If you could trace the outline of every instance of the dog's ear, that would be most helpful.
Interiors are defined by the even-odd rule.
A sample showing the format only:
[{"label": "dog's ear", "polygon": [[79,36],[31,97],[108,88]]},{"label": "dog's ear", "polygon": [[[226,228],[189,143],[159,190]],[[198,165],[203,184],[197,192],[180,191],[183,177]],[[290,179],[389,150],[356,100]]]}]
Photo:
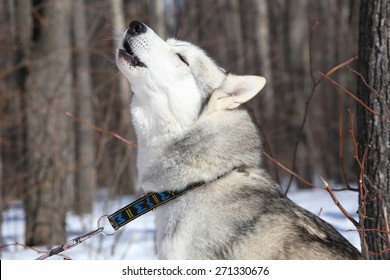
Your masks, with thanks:
[{"label": "dog's ear", "polygon": [[265,78],[258,76],[241,76],[229,74],[226,79],[223,83],[220,89],[226,93],[226,94],[232,98],[233,103],[238,103],[237,107],[253,98],[255,95],[259,93],[261,89],[265,86],[266,82]]},{"label": "dog's ear", "polygon": [[266,82],[265,78],[258,76],[241,76],[229,74],[223,83],[220,88],[216,89],[211,95],[208,103],[205,108],[203,112],[204,115],[207,115],[213,112],[223,110],[230,110],[234,109],[238,107],[242,104],[248,101],[256,95],[264,86]]}]

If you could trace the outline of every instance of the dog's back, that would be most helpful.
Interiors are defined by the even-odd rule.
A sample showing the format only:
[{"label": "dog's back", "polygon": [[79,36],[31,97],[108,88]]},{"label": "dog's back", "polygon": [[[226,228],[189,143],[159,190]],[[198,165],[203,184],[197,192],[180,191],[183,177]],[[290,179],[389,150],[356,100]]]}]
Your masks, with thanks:
[{"label": "dog's back", "polygon": [[257,131],[246,111],[242,110],[214,112],[201,120],[188,132],[162,150],[160,160],[156,160],[143,182],[148,184],[177,187],[194,182],[208,182],[189,191],[177,200],[157,210],[158,240],[160,258],[177,259],[361,259],[359,252],[329,224],[297,205],[285,196],[260,166],[260,143]]}]

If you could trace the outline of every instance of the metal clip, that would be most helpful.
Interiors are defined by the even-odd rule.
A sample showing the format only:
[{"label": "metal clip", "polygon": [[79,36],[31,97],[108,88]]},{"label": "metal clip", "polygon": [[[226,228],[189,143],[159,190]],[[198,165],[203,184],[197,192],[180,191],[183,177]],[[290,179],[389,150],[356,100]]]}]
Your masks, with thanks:
[{"label": "metal clip", "polygon": [[56,255],[62,252],[70,249],[76,246],[95,235],[99,234],[99,233],[103,232],[104,228],[103,227],[99,227],[99,228],[95,230],[81,236],[79,236],[68,241],[64,244],[53,249],[52,249],[47,253],[37,258],[36,260],[43,260],[54,255]]},{"label": "metal clip", "polygon": [[106,214],[102,216],[98,219],[97,224],[98,228],[101,228],[102,229],[101,233],[107,236],[110,236],[115,235],[117,231],[115,230],[112,232],[105,232],[104,229],[105,229],[103,225],[102,227],[102,221],[103,219],[108,217],[109,215]]}]

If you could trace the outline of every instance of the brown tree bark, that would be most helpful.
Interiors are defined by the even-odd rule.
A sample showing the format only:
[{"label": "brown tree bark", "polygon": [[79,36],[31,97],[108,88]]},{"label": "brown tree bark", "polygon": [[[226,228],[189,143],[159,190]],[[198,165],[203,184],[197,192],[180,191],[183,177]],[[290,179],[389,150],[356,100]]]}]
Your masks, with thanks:
[{"label": "brown tree bark", "polygon": [[27,245],[39,245],[46,244],[50,246],[66,242],[65,219],[69,201],[69,197],[73,197],[74,175],[74,121],[63,115],[65,111],[73,112],[74,106],[73,102],[71,64],[71,42],[70,35],[71,1],[50,0],[40,2],[35,11],[35,16],[31,68],[31,73],[28,79],[28,91],[26,95],[28,155],[29,183],[26,190],[25,201],[26,223],[25,232]]},{"label": "brown tree bark", "polygon": [[[74,61],[75,94],[74,93],[75,103],[76,115],[85,121],[90,123],[94,123],[94,118],[92,106],[92,83],[90,71],[90,63],[89,48],[90,44],[87,32],[86,7],[86,0],[81,0],[74,3],[73,22],[73,28],[75,51],[74,55],[75,63]],[[91,213],[93,209],[93,204],[95,196],[96,186],[95,154],[94,139],[94,131],[90,128],[76,122],[76,159],[75,182],[75,199],[73,205],[77,213]]]},{"label": "brown tree bark", "polygon": [[390,0],[373,0],[369,1],[361,1],[360,10],[359,51],[359,69],[367,84],[360,78],[358,85],[358,97],[367,105],[381,116],[374,115],[360,105],[357,110],[359,153],[359,159],[363,159],[365,153],[367,152],[364,164],[364,184],[366,188],[367,198],[360,202],[360,207],[366,207],[366,217],[361,217],[364,221],[365,228],[372,230],[366,232],[366,238],[370,259],[390,259],[390,234],[378,232],[371,229],[382,230],[388,230],[389,220],[385,218],[390,216],[390,89]]},{"label": "brown tree bark", "polygon": [[165,1],[150,1],[148,6],[149,12],[151,16],[149,20],[149,24],[153,29],[161,38],[166,39],[167,34],[165,18]]},{"label": "brown tree bark", "polygon": [[[114,186],[116,187],[117,193],[127,194],[135,192],[135,186],[137,173],[136,166],[136,150],[122,143],[118,143],[118,155],[115,164],[115,169],[116,179],[114,182]],[[120,108],[120,129],[119,134],[135,144],[136,140],[134,129],[131,122],[130,110],[131,96],[131,88],[127,79],[121,74],[118,78],[119,86]],[[113,22],[114,30],[119,33],[123,32],[128,28],[129,22],[137,18],[129,19],[127,23],[124,17],[124,6],[121,0],[113,0],[111,3]],[[122,44],[122,37],[119,36],[115,43],[115,47],[120,47]],[[136,5],[136,3],[127,3],[130,5]]]},{"label": "brown tree bark", "polygon": [[[23,114],[23,98],[26,88],[26,79],[28,72],[27,67],[32,31],[32,5],[31,1],[14,0],[16,1],[0,1],[0,44],[1,48],[0,63],[0,171],[0,211],[6,210],[12,203],[13,199],[23,197],[24,185],[26,175],[25,164],[25,145],[24,141],[25,129]],[[0,233],[1,231],[1,216],[0,217]]]}]

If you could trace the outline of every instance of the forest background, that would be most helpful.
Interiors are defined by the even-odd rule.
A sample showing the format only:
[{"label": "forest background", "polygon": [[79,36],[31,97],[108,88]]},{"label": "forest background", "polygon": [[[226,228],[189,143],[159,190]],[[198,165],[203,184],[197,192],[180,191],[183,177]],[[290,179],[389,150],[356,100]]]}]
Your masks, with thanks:
[{"label": "forest background", "polygon": [[[306,0],[220,0],[214,1],[162,0],[158,1],[82,0],[65,1],[51,0],[0,0],[0,203],[2,212],[18,200],[23,200],[26,213],[26,244],[59,244],[66,238],[63,230],[66,211],[82,214],[91,212],[95,193],[98,188],[106,188],[113,197],[137,192],[135,163],[136,149],[114,136],[119,135],[136,144],[129,111],[132,88],[115,67],[114,51],[129,23],[136,19],[144,22],[163,38],[174,37],[194,43],[202,47],[220,66],[233,73],[263,75],[268,83],[261,93],[249,103],[249,107],[262,133],[265,153],[264,164],[286,193],[292,182],[299,187],[309,187],[310,181],[319,184],[320,177],[349,186],[358,179],[359,171],[355,158],[355,143],[351,133],[357,103],[355,99],[336,86],[335,82],[352,93],[356,93],[359,77],[357,66],[359,19],[359,1],[341,0],[312,1]],[[291,177],[292,171],[305,180],[296,180],[297,176]],[[323,73],[330,74],[325,79]]]}]

